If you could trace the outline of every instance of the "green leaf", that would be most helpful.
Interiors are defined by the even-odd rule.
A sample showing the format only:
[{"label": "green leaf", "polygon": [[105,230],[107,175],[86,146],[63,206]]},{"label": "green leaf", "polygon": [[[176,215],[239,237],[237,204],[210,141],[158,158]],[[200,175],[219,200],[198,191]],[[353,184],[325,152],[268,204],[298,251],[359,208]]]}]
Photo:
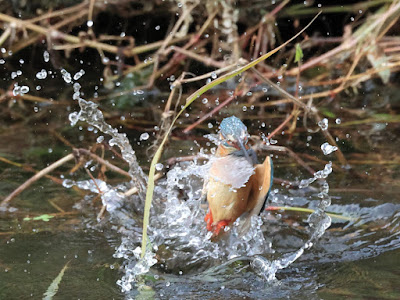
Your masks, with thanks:
[{"label": "green leaf", "polygon": [[150,211],[153,195],[155,185],[154,181],[155,171],[155,167],[161,156],[163,148],[175,123],[182,113],[197,99],[203,94],[212,88],[234,77],[255,66],[280,50],[304,32],[319,15],[319,12],[311,21],[308,25],[304,27],[301,31],[281,45],[260,57],[243,66],[220,77],[202,87],[188,97],[184,106],[175,117],[172,122],[152,159],[149,172],[145,203],[144,211],[143,224],[142,244],[141,245],[142,250],[141,257],[143,258],[146,252],[147,238],[147,229],[149,222]]},{"label": "green leaf", "polygon": [[41,220],[45,222],[47,222],[52,218],[54,218],[54,216],[46,214],[41,215],[36,217],[30,218],[31,217],[26,217],[22,220],[25,221],[31,221],[29,220],[37,221]]},{"label": "green leaf", "polygon": [[69,262],[67,262],[58,275],[53,281],[50,285],[47,290],[43,295],[44,296],[43,299],[46,300],[51,300],[56,295],[58,291],[59,285],[64,275],[64,273],[68,266]]},{"label": "green leaf", "polygon": [[330,118],[336,118],[336,114],[331,111],[326,109],[321,109],[323,110],[320,110],[323,115]]},{"label": "green leaf", "polygon": [[303,52],[299,43],[297,43],[295,49],[296,47],[295,58],[295,63],[301,62],[301,61],[303,57]]},{"label": "green leaf", "polygon": [[47,222],[52,218],[53,218],[55,217],[47,214],[44,214],[33,218],[34,221],[41,220],[45,222]]}]

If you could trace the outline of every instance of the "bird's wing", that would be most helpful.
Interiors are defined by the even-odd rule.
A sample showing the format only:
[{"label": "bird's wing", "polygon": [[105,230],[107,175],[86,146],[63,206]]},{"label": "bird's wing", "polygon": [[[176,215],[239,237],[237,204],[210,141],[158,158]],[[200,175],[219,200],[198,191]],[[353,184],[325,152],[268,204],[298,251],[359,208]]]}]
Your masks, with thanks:
[{"label": "bird's wing", "polygon": [[263,164],[256,165],[255,169],[255,173],[250,179],[250,183],[252,187],[248,200],[248,212],[242,215],[243,222],[240,226],[239,234],[242,236],[248,231],[251,225],[251,218],[253,215],[260,214],[265,207],[266,202],[272,186],[273,176],[273,165],[272,160],[268,155]]},{"label": "bird's wing", "polygon": [[[271,157],[267,156],[263,164],[257,164],[255,170],[255,174],[252,178],[252,190],[249,201],[248,207],[252,208],[250,214],[253,215],[261,213],[264,208],[272,186],[273,178],[273,165]],[[254,201],[254,203],[251,202]]]}]

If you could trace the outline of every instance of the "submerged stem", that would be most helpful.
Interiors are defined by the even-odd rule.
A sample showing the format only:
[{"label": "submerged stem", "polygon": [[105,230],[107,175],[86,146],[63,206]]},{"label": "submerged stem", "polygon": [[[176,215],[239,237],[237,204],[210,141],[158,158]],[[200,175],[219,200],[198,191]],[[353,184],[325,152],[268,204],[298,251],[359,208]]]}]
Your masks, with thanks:
[{"label": "submerged stem", "polygon": [[[279,210],[288,211],[292,211],[308,213],[314,213],[315,211],[316,210],[305,208],[299,207],[295,207],[277,206],[269,206],[264,210],[269,211],[275,211]],[[343,216],[335,213],[330,213],[326,212],[326,215],[335,218],[348,221],[353,221],[357,220],[355,218]]]}]

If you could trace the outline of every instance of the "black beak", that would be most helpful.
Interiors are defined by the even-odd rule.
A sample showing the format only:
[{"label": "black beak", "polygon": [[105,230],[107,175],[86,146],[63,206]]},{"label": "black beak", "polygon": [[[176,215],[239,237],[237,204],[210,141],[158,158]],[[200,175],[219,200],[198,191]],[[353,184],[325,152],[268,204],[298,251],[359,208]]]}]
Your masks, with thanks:
[{"label": "black beak", "polygon": [[242,150],[244,154],[244,155],[251,165],[253,165],[253,162],[248,153],[243,143],[242,144],[242,140],[238,138],[238,140],[237,138],[238,144]]}]

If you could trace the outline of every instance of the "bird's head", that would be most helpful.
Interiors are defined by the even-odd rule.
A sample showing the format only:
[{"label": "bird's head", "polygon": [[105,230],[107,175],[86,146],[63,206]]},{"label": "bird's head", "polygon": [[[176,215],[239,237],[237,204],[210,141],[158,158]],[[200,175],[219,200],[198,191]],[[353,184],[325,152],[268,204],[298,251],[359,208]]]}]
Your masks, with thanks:
[{"label": "bird's head", "polygon": [[220,145],[227,154],[230,154],[237,151],[243,151],[244,155],[246,155],[249,148],[247,144],[249,135],[247,131],[247,128],[240,119],[234,116],[232,116],[227,118],[223,119],[220,125],[220,137],[221,143]]}]

